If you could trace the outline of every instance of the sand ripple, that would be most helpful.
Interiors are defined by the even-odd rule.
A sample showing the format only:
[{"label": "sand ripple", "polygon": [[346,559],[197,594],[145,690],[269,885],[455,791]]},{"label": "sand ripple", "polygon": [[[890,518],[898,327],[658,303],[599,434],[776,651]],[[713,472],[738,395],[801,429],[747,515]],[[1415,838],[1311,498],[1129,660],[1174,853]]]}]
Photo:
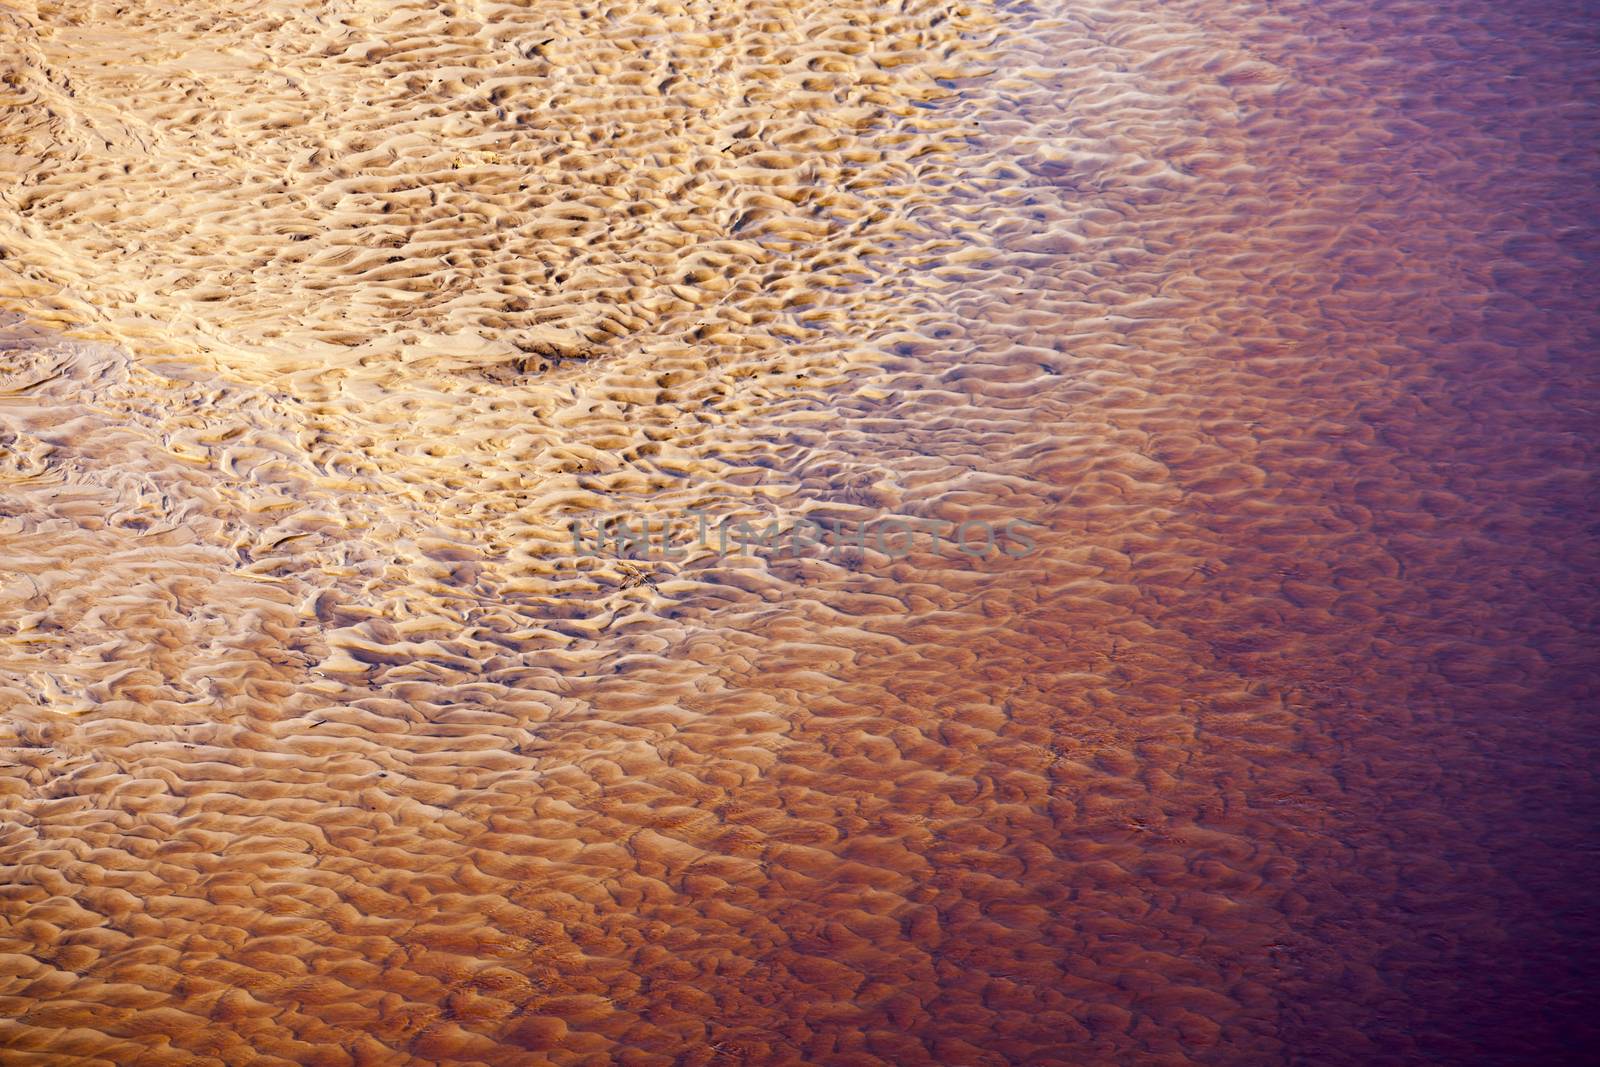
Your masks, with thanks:
[{"label": "sand ripple", "polygon": [[[0,1045],[15,1064],[1401,1063],[1574,1061],[1583,1041],[1592,779],[1597,556],[1591,527],[1595,302],[1593,53],[1581,5],[1458,2],[836,3],[9,2],[0,12]],[[926,541],[816,553],[572,549],[571,521],[599,513],[662,520],[694,510],[790,532],[807,522],[1029,523],[1031,552],[971,555]]]}]

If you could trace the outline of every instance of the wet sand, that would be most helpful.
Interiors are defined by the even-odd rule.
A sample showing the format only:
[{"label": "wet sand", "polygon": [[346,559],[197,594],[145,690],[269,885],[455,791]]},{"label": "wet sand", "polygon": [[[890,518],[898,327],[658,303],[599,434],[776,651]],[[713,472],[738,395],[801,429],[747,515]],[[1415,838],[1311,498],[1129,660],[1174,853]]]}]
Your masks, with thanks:
[{"label": "wet sand", "polygon": [[[1558,1064],[1593,1042],[1595,649],[1596,25],[1590,6],[1433,0],[1059,4],[220,3],[0,3],[0,1061],[9,1064]],[[925,541],[824,552],[573,550],[572,521],[599,513],[660,520],[694,511],[792,532],[806,522],[1030,522],[1031,551],[970,555]]]}]

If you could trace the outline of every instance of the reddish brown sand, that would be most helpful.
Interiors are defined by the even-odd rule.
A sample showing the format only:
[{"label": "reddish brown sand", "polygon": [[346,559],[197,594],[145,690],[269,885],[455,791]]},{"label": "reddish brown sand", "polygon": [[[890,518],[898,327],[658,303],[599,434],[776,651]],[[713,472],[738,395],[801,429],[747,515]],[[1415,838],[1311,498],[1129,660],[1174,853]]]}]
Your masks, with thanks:
[{"label": "reddish brown sand", "polygon": [[[619,3],[347,0],[0,0],[0,1064],[1553,1064],[1576,1061],[1593,1022],[1596,620],[1596,16],[1592,4],[1437,0]],[[1033,555],[694,552],[681,561],[572,552],[567,520],[584,511],[672,514],[690,508],[788,526],[803,518],[1035,521]]]}]

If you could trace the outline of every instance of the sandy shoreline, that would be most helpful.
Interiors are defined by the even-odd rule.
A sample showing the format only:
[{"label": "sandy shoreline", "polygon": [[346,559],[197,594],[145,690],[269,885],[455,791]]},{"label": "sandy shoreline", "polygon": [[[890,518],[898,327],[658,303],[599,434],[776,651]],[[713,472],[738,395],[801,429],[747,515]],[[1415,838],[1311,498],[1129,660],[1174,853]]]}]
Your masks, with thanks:
[{"label": "sandy shoreline", "polygon": [[[1596,551],[1593,537],[1596,65],[1582,6],[1452,3],[755,4],[78,4],[0,1],[0,1056],[6,1063],[553,1064],[1357,1064],[1574,1062],[1593,1029],[1579,1002],[1591,980]],[[647,522],[694,512],[755,525],[1028,522],[1031,553],[882,552],[573,551],[571,518],[605,512]]]}]

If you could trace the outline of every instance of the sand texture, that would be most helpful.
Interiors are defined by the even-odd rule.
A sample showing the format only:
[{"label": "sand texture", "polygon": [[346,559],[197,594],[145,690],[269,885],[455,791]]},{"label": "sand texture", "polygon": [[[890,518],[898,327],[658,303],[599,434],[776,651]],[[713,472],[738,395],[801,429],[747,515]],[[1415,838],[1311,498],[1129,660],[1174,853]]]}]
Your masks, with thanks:
[{"label": "sand texture", "polygon": [[[0,1065],[1332,1065],[1573,1063],[1594,1039],[1597,624],[1597,31],[1592,3],[1465,0],[623,1],[0,0]],[[672,517],[692,511],[791,533],[811,522],[1029,523],[1028,551],[966,553],[926,540],[809,552],[572,545],[577,516]]]}]

